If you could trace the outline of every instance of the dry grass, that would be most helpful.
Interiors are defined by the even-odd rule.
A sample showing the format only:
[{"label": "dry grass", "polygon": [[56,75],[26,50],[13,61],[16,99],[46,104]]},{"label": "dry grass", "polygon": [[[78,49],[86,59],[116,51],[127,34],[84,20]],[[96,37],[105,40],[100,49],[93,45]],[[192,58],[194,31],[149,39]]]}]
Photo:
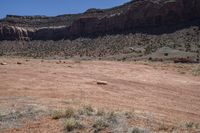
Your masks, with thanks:
[{"label": "dry grass", "polygon": [[74,118],[68,118],[70,119],[66,119],[64,123],[65,128],[67,131],[71,131],[75,129],[82,127],[81,126],[80,122]]},{"label": "dry grass", "polygon": [[95,131],[99,131],[103,129],[104,129],[109,126],[105,119],[101,118],[97,119],[94,123],[93,126],[95,129]]},{"label": "dry grass", "polygon": [[189,130],[192,129],[199,129],[199,123],[192,122],[189,122],[185,123],[185,127]]},{"label": "dry grass", "polygon": [[63,111],[54,111],[52,115],[52,119],[56,119],[65,118],[70,118],[75,116],[75,110],[71,108],[66,109],[65,111],[61,110]]},{"label": "dry grass", "polygon": [[150,133],[150,132],[144,129],[136,127],[135,127],[131,129],[132,130],[128,132],[132,133]]},{"label": "dry grass", "polygon": [[193,75],[198,76],[200,76],[200,65],[197,66],[197,67],[193,69]]},{"label": "dry grass", "polygon": [[75,110],[72,108],[67,108],[69,109],[65,110],[65,116],[66,118],[70,118],[75,116]]},{"label": "dry grass", "polygon": [[83,113],[87,115],[92,115],[93,114],[95,110],[93,109],[91,105],[84,105],[83,108]]},{"label": "dry grass", "polygon": [[64,115],[63,111],[54,111],[52,114],[52,119],[59,119],[64,117]]},{"label": "dry grass", "polygon": [[116,112],[112,111],[113,112],[108,112],[107,114],[107,118],[110,122],[115,123],[116,123],[117,119],[117,115]]},{"label": "dry grass", "polygon": [[106,114],[105,110],[101,109],[97,109],[97,111],[96,115],[99,116],[104,116]]},{"label": "dry grass", "polygon": [[2,121],[2,118],[3,116],[0,112],[0,121]]},{"label": "dry grass", "polygon": [[170,128],[165,125],[163,123],[159,128],[158,130],[161,131],[168,131],[169,129]]}]

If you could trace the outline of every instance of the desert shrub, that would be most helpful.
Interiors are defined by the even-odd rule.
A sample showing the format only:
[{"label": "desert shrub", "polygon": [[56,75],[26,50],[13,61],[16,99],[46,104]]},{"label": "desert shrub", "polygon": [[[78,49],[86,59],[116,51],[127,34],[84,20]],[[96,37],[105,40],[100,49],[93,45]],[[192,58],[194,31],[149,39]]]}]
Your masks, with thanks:
[{"label": "desert shrub", "polygon": [[117,122],[117,114],[113,111],[111,112],[110,112],[106,115],[108,115],[107,118],[110,122],[115,123]]},{"label": "desert shrub", "polygon": [[74,59],[74,63],[80,64],[81,63],[81,59]]},{"label": "desert shrub", "polygon": [[3,116],[0,112],[0,121],[2,121]]},{"label": "desert shrub", "polygon": [[131,128],[130,133],[151,133],[149,131],[141,128],[135,127],[133,128]]},{"label": "desert shrub", "polygon": [[185,127],[188,129],[194,129],[192,128],[198,129],[199,127],[199,123],[190,122],[186,122],[188,123],[185,123]]},{"label": "desert shrub", "polygon": [[97,112],[96,116],[97,114],[97,116],[101,116],[105,115],[105,111],[102,109],[98,109]]},{"label": "desert shrub", "polygon": [[84,110],[82,109],[78,109],[77,111],[79,115],[84,115]]},{"label": "desert shrub", "polygon": [[185,125],[187,129],[190,129],[194,127],[195,123],[191,122],[187,122]]},{"label": "desert shrub", "polygon": [[147,59],[151,61],[152,59],[152,57],[150,57]]},{"label": "desert shrub", "polygon": [[153,49],[153,45],[151,44],[152,45],[147,45],[145,48],[145,53],[146,55],[152,53]]},{"label": "desert shrub", "polygon": [[94,110],[91,105],[84,105],[83,108],[83,112],[88,115],[91,115],[94,111]]},{"label": "desert shrub", "polygon": [[97,119],[93,125],[93,126],[97,132],[98,131],[99,131],[106,128],[107,126],[108,128],[108,125],[106,121],[104,119],[100,118],[98,119]]},{"label": "desert shrub", "polygon": [[52,119],[59,119],[65,117],[64,114],[64,112],[62,111],[54,111],[52,114]]},{"label": "desert shrub", "polygon": [[196,129],[200,128],[199,127],[199,123],[196,123],[195,126]]},{"label": "desert shrub", "polygon": [[122,61],[125,61],[126,59],[126,57],[124,57],[123,56]]},{"label": "desert shrub", "polygon": [[168,131],[169,129],[166,125],[162,124],[159,128],[158,130],[161,131]]},{"label": "desert shrub", "polygon": [[69,108],[64,111],[54,111],[52,115],[52,119],[56,119],[65,118],[69,118],[75,116],[75,111],[71,108]]},{"label": "desert shrub", "polygon": [[74,118],[68,118],[70,119],[66,119],[64,123],[64,126],[67,131],[71,131],[75,129],[82,127],[81,126],[80,122]]},{"label": "desert shrub", "polygon": [[4,55],[3,51],[0,51],[0,56],[3,56]]},{"label": "desert shrub", "polygon": [[200,65],[197,66],[197,67],[193,69],[193,75],[198,76],[200,76]]},{"label": "desert shrub", "polygon": [[133,117],[133,113],[128,111],[127,111],[125,112],[124,113],[125,117],[129,119]]},{"label": "desert shrub", "polygon": [[168,56],[169,54],[168,53],[164,53],[164,56]]},{"label": "desert shrub", "polygon": [[75,116],[75,112],[73,108],[69,108],[65,110],[65,117],[68,118]]}]

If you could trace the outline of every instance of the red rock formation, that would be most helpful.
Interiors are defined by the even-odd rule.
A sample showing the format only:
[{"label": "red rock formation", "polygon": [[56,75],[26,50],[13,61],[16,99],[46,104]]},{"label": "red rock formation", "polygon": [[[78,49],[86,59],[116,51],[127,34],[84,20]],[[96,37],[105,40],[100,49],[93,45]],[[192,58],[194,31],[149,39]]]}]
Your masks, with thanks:
[{"label": "red rock formation", "polygon": [[[115,8],[103,10],[95,9],[91,9],[82,14],[80,14],[76,17],[68,15],[65,19],[61,17],[50,18],[46,17],[39,17],[33,18],[29,17],[26,19],[41,20],[36,22],[40,24],[43,20],[42,26],[46,24],[45,28],[36,28],[32,26],[35,24],[32,24],[26,28],[29,22],[25,22],[26,26],[17,27],[15,21],[2,20],[2,24],[6,23],[6,27],[5,25],[0,26],[0,40],[19,40],[23,39],[40,40],[57,40],[61,39],[72,38],[82,36],[86,36],[111,33],[124,32],[133,30],[136,28],[140,28],[162,26],[168,26],[172,25],[191,21],[200,18],[200,0],[136,0]],[[54,19],[60,23],[64,24],[63,20],[67,20],[65,23],[67,23],[66,25],[59,27],[57,24],[56,27],[49,27],[50,22],[53,22],[53,18]],[[23,17],[19,17],[17,22],[20,22],[20,19],[23,19]],[[35,29],[30,31],[30,28]]]},{"label": "red rock formation", "polygon": [[34,33],[34,30],[32,30],[20,27],[12,26],[0,26],[0,40],[29,40],[30,36]]}]

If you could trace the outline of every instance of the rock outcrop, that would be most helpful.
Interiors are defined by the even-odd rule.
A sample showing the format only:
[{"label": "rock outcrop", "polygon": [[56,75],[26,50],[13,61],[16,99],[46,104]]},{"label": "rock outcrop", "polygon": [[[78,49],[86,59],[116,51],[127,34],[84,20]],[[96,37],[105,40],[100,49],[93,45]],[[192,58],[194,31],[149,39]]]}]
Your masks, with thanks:
[{"label": "rock outcrop", "polygon": [[12,16],[10,15],[6,18],[0,21],[0,40],[56,40],[81,37],[82,36],[97,36],[101,34],[109,34],[125,32],[131,32],[135,30],[141,28],[145,30],[145,28],[154,27],[177,25],[180,23],[188,23],[193,20],[200,19],[200,0],[135,0],[121,6],[109,9],[102,10],[98,9],[88,9],[85,13],[81,14],[71,15],[66,15],[54,17],[37,16],[33,17],[28,17]]},{"label": "rock outcrop", "polygon": [[32,30],[20,27],[12,26],[0,26],[0,40],[29,40],[32,35],[33,35],[34,31],[35,30]]}]

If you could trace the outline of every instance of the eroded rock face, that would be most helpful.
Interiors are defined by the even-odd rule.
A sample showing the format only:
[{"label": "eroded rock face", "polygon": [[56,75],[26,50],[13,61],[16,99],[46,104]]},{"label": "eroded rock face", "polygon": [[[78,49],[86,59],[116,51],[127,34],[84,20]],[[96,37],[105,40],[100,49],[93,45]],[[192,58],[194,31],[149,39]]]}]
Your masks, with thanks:
[{"label": "eroded rock face", "polygon": [[67,28],[65,27],[52,27],[48,28],[46,27],[47,28],[42,28],[35,30],[34,34],[30,37],[32,41],[33,40],[58,40],[66,38],[66,36],[68,32]]},{"label": "eroded rock face", "polygon": [[20,27],[16,26],[17,24],[5,21],[2,23],[9,23],[6,25],[0,25],[0,40],[57,40],[70,38],[74,38],[82,36],[92,36],[102,34],[124,32],[133,30],[136,28],[154,27],[161,26],[168,26],[181,23],[186,22],[200,18],[200,0],[136,0],[115,8],[103,10],[95,9],[91,9],[80,15],[75,19],[73,15],[67,19],[63,19],[59,17],[59,21],[69,20],[71,22],[65,25],[53,27],[49,27],[47,21],[47,17],[38,17],[34,19],[41,19],[38,21],[43,23],[42,25],[46,24],[45,28],[36,28],[31,25],[30,27]]},{"label": "eroded rock face", "polygon": [[35,31],[33,30],[20,27],[12,26],[0,26],[0,40],[28,40],[31,38],[29,37],[33,35]]}]

